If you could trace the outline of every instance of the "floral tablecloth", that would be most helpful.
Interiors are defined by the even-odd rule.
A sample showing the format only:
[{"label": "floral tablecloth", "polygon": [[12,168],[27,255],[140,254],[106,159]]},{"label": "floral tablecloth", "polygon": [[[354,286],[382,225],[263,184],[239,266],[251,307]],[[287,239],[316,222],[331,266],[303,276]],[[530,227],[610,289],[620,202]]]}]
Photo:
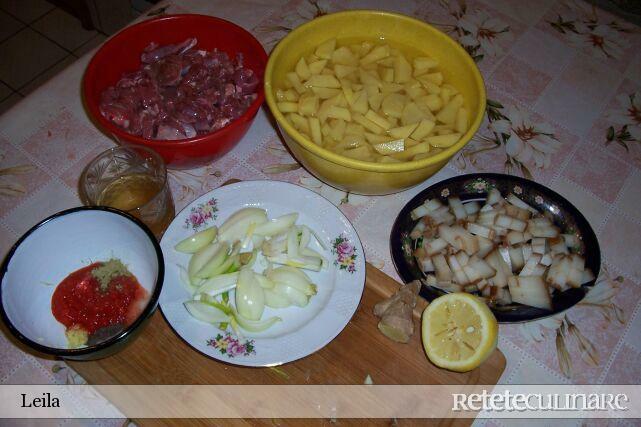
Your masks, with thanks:
[{"label": "floral tablecloth", "polygon": [[[330,1],[298,0],[287,1],[255,0],[220,1],[188,0],[157,5],[151,13],[195,12],[215,15],[237,23],[253,32],[268,50],[291,29],[316,16],[344,9],[361,8],[391,9],[429,22],[456,38],[476,60],[485,78],[489,98],[486,118],[474,140],[435,176],[413,189],[386,197],[369,197],[342,193],[318,181],[298,165],[285,149],[262,109],[248,134],[230,154],[202,169],[170,172],[172,189],[178,210],[199,195],[232,178],[285,180],[310,188],[331,200],[352,220],[363,242],[367,260],[393,277],[398,277],[389,258],[388,237],[395,215],[408,200],[431,183],[459,174],[473,172],[506,172],[531,178],[564,195],[584,213],[599,237],[604,259],[598,283],[581,304],[561,315],[525,325],[501,325],[499,346],[507,358],[507,367],[500,381],[507,384],[576,383],[614,384],[641,383],[641,264],[639,256],[641,237],[641,77],[641,30],[583,2],[544,0],[530,2],[515,0],[408,1],[392,2],[377,0]],[[47,215],[80,203],[77,194],[78,175],[93,156],[114,144],[91,124],[82,106],[79,87],[90,54],[75,63],[0,118],[0,256],[4,253],[25,230]],[[84,381],[62,362],[39,358],[17,348],[4,329],[0,337],[0,382],[5,383],[75,383]]]}]

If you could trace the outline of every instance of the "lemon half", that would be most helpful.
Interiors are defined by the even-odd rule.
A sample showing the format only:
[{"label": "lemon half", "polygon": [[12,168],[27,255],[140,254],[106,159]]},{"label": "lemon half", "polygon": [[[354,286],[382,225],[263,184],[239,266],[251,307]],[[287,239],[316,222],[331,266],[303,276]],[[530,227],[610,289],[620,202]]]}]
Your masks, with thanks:
[{"label": "lemon half", "polygon": [[492,312],[480,298],[467,293],[450,293],[436,299],[427,306],[422,315],[422,340],[425,351],[430,361],[439,367],[459,372],[464,372],[474,369],[486,360],[496,347],[498,336],[498,324]]}]

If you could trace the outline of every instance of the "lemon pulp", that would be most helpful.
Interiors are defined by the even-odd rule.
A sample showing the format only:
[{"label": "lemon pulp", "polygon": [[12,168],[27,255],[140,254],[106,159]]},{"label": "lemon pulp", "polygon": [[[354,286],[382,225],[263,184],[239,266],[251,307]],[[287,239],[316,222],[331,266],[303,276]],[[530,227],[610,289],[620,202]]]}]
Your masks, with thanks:
[{"label": "lemon pulp", "polygon": [[424,349],[431,362],[440,367],[454,371],[463,372],[471,370],[479,366],[492,352],[496,347],[498,335],[498,324],[493,314],[482,300],[470,294],[464,293],[451,293],[435,299],[425,310],[422,317],[422,337]]}]

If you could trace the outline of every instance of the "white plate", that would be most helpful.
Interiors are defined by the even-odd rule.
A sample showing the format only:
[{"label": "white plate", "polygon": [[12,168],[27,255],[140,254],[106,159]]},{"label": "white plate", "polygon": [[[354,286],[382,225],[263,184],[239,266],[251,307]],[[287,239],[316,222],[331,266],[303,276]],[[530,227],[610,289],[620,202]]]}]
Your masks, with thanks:
[{"label": "white plate", "polygon": [[[365,262],[361,243],[352,225],[336,206],[314,192],[290,183],[275,181],[245,181],[215,189],[195,200],[177,215],[163,236],[161,243],[166,265],[165,282],[160,299],[161,310],[174,330],[195,349],[218,360],[244,366],[275,366],[302,358],[317,351],[333,340],[349,322],[361,299],[365,281]],[[291,307],[283,309],[266,308],[262,318],[278,316],[284,319],[262,333],[243,333],[244,337],[236,337],[232,331],[224,332],[214,326],[197,320],[189,315],[182,304],[191,297],[181,282],[179,265],[186,266],[190,256],[174,250],[175,243],[211,224],[220,226],[232,213],[249,206],[266,209],[269,219],[294,211],[300,214],[297,223],[307,225],[317,233],[327,249],[323,249],[313,238],[310,246],[324,255],[329,261],[329,267],[319,272],[306,272],[319,289],[305,308]],[[259,258],[253,269],[259,272],[266,267]],[[230,301],[235,296],[230,292]]]}]

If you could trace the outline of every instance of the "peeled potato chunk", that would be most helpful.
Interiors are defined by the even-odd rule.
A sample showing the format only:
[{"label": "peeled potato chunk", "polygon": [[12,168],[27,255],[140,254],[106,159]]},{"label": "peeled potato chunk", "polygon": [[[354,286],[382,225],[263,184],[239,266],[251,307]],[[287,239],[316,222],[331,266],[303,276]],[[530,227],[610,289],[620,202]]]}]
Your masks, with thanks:
[{"label": "peeled potato chunk", "polygon": [[426,53],[408,55],[406,49],[377,40],[345,44],[333,38],[320,44],[310,53],[299,58],[291,71],[287,72],[281,85],[274,90],[278,109],[297,131],[314,143],[343,156],[363,161],[393,163],[425,159],[457,143],[470,127],[470,114],[464,98],[457,88],[448,82],[447,77],[439,67],[439,61]]}]

